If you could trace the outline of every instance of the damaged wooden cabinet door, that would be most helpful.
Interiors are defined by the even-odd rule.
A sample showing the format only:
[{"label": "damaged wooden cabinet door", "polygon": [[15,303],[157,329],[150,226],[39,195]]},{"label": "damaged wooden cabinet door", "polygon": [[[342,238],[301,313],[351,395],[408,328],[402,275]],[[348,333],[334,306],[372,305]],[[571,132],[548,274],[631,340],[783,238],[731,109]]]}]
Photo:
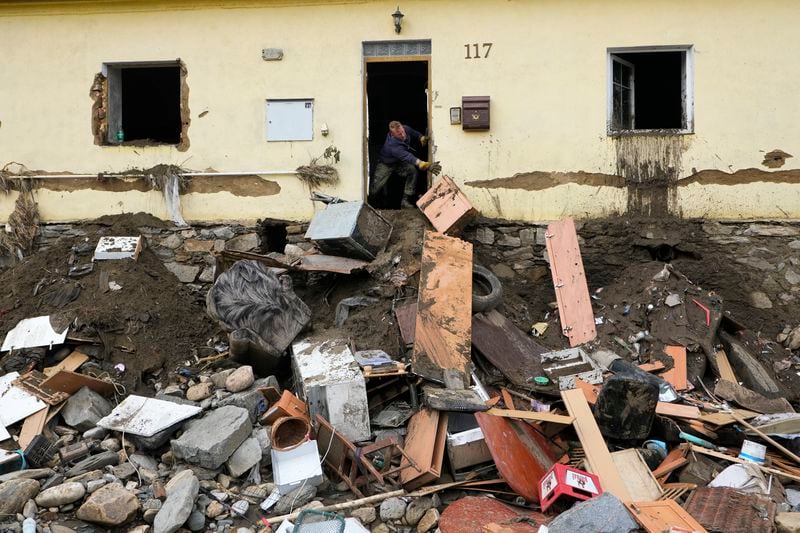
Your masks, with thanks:
[{"label": "damaged wooden cabinet door", "polygon": [[469,385],[469,366],[471,358],[472,302],[472,244],[431,231],[425,233],[420,270],[420,283],[412,363],[413,373],[443,382],[445,369],[457,371],[463,379],[463,389]]}]

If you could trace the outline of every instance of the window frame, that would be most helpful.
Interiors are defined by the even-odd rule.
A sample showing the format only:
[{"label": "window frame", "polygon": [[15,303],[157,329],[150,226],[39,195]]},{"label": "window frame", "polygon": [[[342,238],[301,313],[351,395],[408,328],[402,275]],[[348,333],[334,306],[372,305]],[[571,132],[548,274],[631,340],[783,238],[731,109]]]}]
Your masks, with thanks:
[{"label": "window frame", "polygon": [[[607,83],[607,97],[606,130],[608,136],[641,135],[648,135],[668,133],[685,135],[694,134],[695,123],[694,116],[694,45],[664,45],[660,46],[610,47],[606,49]],[[620,54],[643,53],[652,53],[654,52],[681,52],[682,64],[681,80],[682,106],[684,127],[672,129],[635,129],[635,102],[633,93],[635,88],[635,69],[633,72],[631,105],[633,106],[631,112],[633,129],[620,129],[614,128],[614,103],[613,99],[614,93],[613,66],[615,61],[626,61],[616,56]]]}]

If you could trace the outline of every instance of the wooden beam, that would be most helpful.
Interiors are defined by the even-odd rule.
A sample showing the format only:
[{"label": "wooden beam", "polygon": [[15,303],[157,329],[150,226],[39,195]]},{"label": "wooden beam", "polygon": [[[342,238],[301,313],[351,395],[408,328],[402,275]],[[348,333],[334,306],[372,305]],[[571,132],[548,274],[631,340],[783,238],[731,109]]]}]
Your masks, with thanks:
[{"label": "wooden beam", "polygon": [[664,347],[664,352],[672,358],[674,364],[673,368],[668,371],[663,373],[661,377],[671,384],[678,391],[688,389],[687,368],[687,363],[686,348],[682,346],[673,346],[669,345]]},{"label": "wooden beam", "polygon": [[562,398],[570,415],[575,418],[573,426],[583,447],[587,463],[595,474],[599,476],[603,490],[611,493],[623,501],[632,501],[631,496],[609,452],[605,441],[593,416],[582,390],[576,389],[561,391]]},{"label": "wooden beam", "polygon": [[778,469],[768,467],[730,455],[691,444],[691,451],[714,457],[736,463],[743,464],[753,465],[763,472],[780,476],[800,483],[800,476],[794,475]]},{"label": "wooden beam", "polygon": [[570,416],[560,415],[554,413],[516,410],[492,408],[487,411],[487,414],[509,418],[515,418],[525,420],[544,422],[549,422],[566,425],[571,425],[574,421],[574,417]]},{"label": "wooden beam", "polygon": [[36,436],[42,433],[48,417],[49,407],[46,407],[27,417],[23,423],[18,440],[19,448],[24,451]]},{"label": "wooden beam", "polygon": [[700,410],[696,406],[679,404],[675,404],[663,402],[658,402],[656,405],[656,413],[660,415],[691,419],[696,419],[700,418],[701,414]]},{"label": "wooden beam", "polygon": [[733,382],[738,384],[738,380],[724,350],[720,350],[716,352],[716,357],[717,365],[719,369],[721,379]]},{"label": "wooden beam", "polygon": [[46,376],[50,377],[62,370],[71,371],[75,371],[84,363],[90,359],[89,356],[78,351],[72,351],[64,360],[53,366],[44,368],[43,372]]}]

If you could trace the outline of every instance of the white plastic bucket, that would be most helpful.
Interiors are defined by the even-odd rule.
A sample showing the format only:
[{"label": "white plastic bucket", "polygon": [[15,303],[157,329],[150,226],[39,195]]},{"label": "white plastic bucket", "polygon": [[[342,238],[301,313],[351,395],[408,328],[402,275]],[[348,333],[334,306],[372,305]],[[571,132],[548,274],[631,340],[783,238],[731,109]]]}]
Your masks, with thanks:
[{"label": "white plastic bucket", "polygon": [[760,464],[764,463],[767,446],[748,440],[744,440],[740,451],[739,458],[752,462]]}]

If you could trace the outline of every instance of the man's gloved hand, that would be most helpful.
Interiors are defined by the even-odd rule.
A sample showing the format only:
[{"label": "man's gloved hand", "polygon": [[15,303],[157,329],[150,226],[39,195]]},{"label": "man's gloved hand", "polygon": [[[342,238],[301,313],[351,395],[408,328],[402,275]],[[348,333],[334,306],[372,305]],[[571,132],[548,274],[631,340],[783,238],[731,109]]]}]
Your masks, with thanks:
[{"label": "man's gloved hand", "polygon": [[419,170],[430,171],[434,175],[438,175],[441,171],[441,166],[439,162],[435,162],[419,161],[418,166]]},{"label": "man's gloved hand", "polygon": [[420,142],[422,146],[426,146],[428,144],[429,138],[428,136],[424,136],[424,135],[420,137]]}]

